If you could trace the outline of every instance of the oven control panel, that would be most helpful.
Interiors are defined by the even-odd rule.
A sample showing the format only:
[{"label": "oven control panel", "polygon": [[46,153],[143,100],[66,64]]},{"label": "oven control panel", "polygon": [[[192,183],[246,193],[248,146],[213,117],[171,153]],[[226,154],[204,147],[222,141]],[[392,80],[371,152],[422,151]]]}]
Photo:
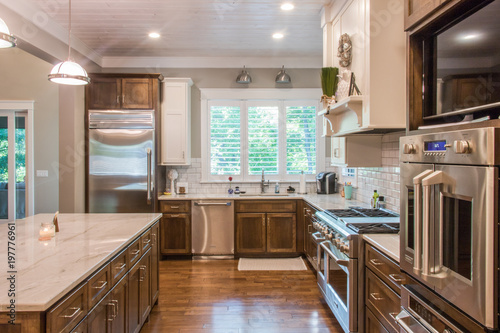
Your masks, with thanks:
[{"label": "oven control panel", "polygon": [[443,132],[402,137],[400,139],[400,162],[430,163],[454,164],[469,165],[497,165],[500,161],[500,157],[495,156],[495,142],[500,140],[500,129],[491,127],[481,128],[457,131]]}]

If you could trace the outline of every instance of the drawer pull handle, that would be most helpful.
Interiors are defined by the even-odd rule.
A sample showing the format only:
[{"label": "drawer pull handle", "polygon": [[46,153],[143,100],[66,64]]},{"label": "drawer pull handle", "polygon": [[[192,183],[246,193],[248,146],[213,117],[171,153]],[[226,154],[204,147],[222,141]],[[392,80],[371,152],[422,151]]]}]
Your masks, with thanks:
[{"label": "drawer pull handle", "polygon": [[126,263],[124,263],[121,265],[114,268],[117,270],[121,270],[125,268],[126,267]]},{"label": "drawer pull handle", "polygon": [[377,259],[371,259],[370,261],[373,265],[378,266],[384,265],[384,263]]},{"label": "drawer pull handle", "polygon": [[130,253],[135,256],[139,254],[140,253],[140,249],[137,250]]},{"label": "drawer pull handle", "polygon": [[[142,282],[143,282],[146,274],[145,275],[146,271],[146,267],[145,265],[141,265],[139,268],[140,272],[140,275],[139,281]],[[142,272],[144,272],[144,275],[142,274],[141,273]]]},{"label": "drawer pull handle", "polygon": [[389,274],[389,277],[394,281],[398,283],[405,281],[403,280],[405,279],[401,276],[397,274]]},{"label": "drawer pull handle", "polygon": [[107,317],[107,321],[114,321],[114,320],[116,317],[116,313],[117,313],[115,305],[116,304],[112,302],[114,301],[109,301],[111,302],[107,303],[107,306],[111,306],[113,309],[111,315]]},{"label": "drawer pull handle", "polygon": [[66,318],[72,318],[76,316],[81,310],[81,308],[80,307],[76,308],[74,307],[72,307],[68,309],[73,310],[75,311],[70,315],[62,315],[59,317]]},{"label": "drawer pull handle", "polygon": [[397,313],[389,313],[390,317],[397,323],[397,319],[396,316],[400,313],[395,312]]},{"label": "drawer pull handle", "polygon": [[385,299],[381,297],[379,297],[379,293],[370,293],[370,297],[375,301],[381,301]]},{"label": "drawer pull handle", "polygon": [[151,241],[151,238],[146,241],[144,241],[144,244],[148,245]]},{"label": "drawer pull handle", "polygon": [[178,209],[181,207],[179,206],[170,206],[171,209]]},{"label": "drawer pull handle", "polygon": [[174,215],[170,215],[171,218],[176,218],[180,216],[181,215],[178,214]]},{"label": "drawer pull handle", "polygon": [[92,287],[93,289],[97,289],[101,290],[102,289],[107,285],[107,281],[97,281],[101,283],[101,285],[99,286],[94,286]]}]

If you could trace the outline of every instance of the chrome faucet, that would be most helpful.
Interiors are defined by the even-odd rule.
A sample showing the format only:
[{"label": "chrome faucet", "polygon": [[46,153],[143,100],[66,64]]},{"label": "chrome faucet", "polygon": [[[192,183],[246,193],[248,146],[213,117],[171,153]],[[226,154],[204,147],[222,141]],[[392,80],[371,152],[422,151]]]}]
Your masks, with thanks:
[{"label": "chrome faucet", "polygon": [[265,193],[265,189],[266,185],[267,187],[271,186],[269,185],[270,181],[268,179],[267,181],[267,185],[266,183],[264,175],[264,169],[262,169],[262,173],[261,186],[261,193]]}]

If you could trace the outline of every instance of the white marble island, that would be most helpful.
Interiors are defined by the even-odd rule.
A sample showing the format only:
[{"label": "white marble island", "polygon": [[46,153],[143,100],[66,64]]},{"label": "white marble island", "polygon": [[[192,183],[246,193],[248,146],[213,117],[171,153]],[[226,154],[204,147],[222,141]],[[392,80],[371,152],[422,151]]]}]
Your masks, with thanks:
[{"label": "white marble island", "polygon": [[[41,223],[52,222],[53,214],[40,214],[16,221],[15,258],[14,268],[9,268],[7,264],[7,255],[8,227],[7,223],[0,225],[0,236],[2,247],[0,247],[0,257],[2,261],[0,275],[0,315],[8,311],[7,307],[14,298],[17,313],[28,312],[42,312],[46,311],[63,297],[124,249],[161,218],[161,214],[153,213],[149,214],[59,214],[59,221],[60,231],[50,241],[39,241],[39,230]],[[15,297],[9,297],[8,291],[11,287],[8,277],[15,274]],[[1,319],[0,323],[6,322]]]}]

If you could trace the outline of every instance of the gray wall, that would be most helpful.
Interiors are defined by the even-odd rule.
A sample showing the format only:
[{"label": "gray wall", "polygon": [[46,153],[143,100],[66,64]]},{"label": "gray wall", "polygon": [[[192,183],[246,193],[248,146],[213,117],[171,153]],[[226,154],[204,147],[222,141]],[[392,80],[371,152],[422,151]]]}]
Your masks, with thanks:
[{"label": "gray wall", "polygon": [[275,84],[275,78],[280,69],[247,69],[252,78],[252,84],[239,84],[234,81],[241,71],[241,68],[203,69],[194,69],[182,68],[178,69],[158,68],[139,68],[133,69],[111,68],[103,69],[103,72],[118,73],[161,73],[166,77],[187,77],[193,79],[192,96],[191,102],[192,108],[192,122],[191,126],[192,158],[201,158],[201,115],[200,88],[235,88],[239,89],[258,88],[321,88],[320,73],[320,69],[286,69],[292,80],[292,84]]},{"label": "gray wall", "polygon": [[49,170],[49,178],[35,178],[35,213],[54,212],[58,209],[59,192],[58,187],[58,168],[57,170],[59,139],[58,131],[59,101],[59,89],[57,85],[48,81],[47,76],[54,66],[18,48],[2,49],[0,55],[0,100],[34,100],[34,169]]}]

